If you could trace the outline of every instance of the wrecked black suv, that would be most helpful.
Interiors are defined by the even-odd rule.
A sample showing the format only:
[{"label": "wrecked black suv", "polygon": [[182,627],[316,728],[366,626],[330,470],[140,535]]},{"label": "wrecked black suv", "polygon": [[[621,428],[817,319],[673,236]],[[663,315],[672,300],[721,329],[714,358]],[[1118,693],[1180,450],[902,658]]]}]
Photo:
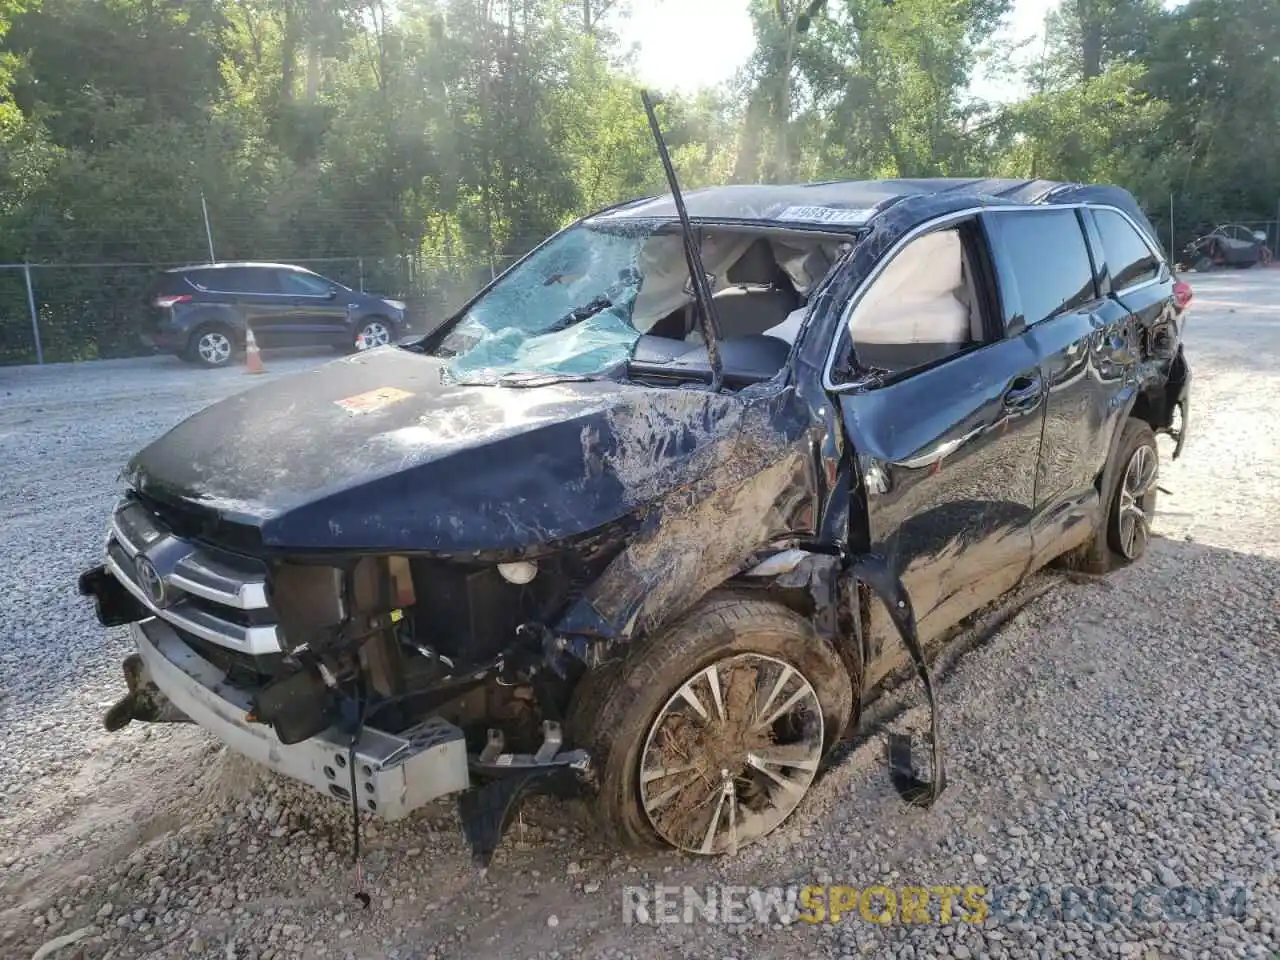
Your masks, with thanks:
[{"label": "wrecked black suv", "polygon": [[[1180,337],[1190,290],[1173,277],[1147,220],[1124,190],[1038,181],[922,180],[712,188],[676,196],[637,200],[591,215],[548,239],[423,340],[380,348],[242,393],[190,418],[132,458],[125,475],[130,489],[112,517],[104,564],[80,578],[105,625],[129,623],[138,651],[125,664],[128,693],[105,721],[190,719],[237,751],[358,809],[393,819],[454,793],[477,851],[491,850],[517,797],[538,782],[580,788],[618,839],[716,855],[763,837],[798,806],[830,748],[856,726],[863,696],[911,655],[932,699],[924,645],[1055,558],[1099,572],[1142,556],[1157,495],[1157,432],[1172,433],[1181,452],[1190,379]],[[894,768],[906,796],[926,804],[943,788],[942,754],[935,715],[930,769]]]}]

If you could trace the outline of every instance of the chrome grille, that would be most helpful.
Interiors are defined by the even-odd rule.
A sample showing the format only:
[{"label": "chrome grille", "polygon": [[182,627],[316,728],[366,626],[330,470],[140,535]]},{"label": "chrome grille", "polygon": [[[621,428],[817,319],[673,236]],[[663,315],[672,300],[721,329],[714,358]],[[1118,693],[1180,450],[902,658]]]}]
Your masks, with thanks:
[{"label": "chrome grille", "polygon": [[[220,646],[255,656],[282,652],[278,630],[270,611],[266,587],[267,566],[256,560],[209,549],[173,535],[138,501],[127,501],[114,512],[108,538],[105,565],[107,570],[156,616],[189,633]],[[228,608],[225,614],[220,614],[218,607]]]}]

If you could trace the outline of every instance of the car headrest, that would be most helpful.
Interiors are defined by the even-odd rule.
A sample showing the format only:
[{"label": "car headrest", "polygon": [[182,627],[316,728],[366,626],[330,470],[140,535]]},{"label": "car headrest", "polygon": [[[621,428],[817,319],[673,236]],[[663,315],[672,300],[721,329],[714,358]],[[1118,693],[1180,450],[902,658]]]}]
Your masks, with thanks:
[{"label": "car headrest", "polygon": [[752,243],[742,255],[727,271],[726,278],[729,284],[758,284],[763,285],[775,283],[779,278],[780,269],[767,239],[759,238]]}]

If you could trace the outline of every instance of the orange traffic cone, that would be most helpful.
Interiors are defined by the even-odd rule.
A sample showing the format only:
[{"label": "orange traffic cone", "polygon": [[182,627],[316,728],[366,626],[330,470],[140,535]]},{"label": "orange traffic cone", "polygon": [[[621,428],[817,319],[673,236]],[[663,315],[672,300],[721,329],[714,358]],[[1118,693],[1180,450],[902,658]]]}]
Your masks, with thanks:
[{"label": "orange traffic cone", "polygon": [[265,372],[258,345],[251,328],[246,328],[246,373],[253,374],[260,374]]}]

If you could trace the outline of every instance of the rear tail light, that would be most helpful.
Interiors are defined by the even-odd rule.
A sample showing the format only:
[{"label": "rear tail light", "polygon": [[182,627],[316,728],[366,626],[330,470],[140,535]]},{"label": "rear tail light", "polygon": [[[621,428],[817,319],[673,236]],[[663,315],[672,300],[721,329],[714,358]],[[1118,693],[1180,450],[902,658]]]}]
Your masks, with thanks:
[{"label": "rear tail light", "polygon": [[191,295],[166,295],[156,297],[154,301],[155,306],[161,308],[169,308],[179,303],[189,302],[193,299]]},{"label": "rear tail light", "polygon": [[1179,281],[1175,283],[1173,290],[1173,298],[1176,305],[1180,309],[1186,309],[1190,304],[1193,298],[1192,287],[1184,281]]}]

